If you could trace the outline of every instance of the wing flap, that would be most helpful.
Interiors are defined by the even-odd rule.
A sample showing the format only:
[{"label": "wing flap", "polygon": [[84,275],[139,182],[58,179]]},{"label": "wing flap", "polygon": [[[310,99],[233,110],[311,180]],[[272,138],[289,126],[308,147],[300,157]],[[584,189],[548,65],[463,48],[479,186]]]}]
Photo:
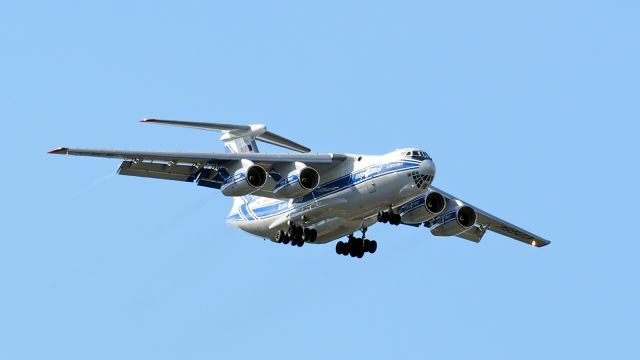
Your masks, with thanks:
[{"label": "wing flap", "polygon": [[187,165],[178,165],[170,163],[157,163],[147,162],[123,161],[118,170],[118,174],[122,175],[142,177],[189,182],[193,182],[200,167],[191,164]]}]

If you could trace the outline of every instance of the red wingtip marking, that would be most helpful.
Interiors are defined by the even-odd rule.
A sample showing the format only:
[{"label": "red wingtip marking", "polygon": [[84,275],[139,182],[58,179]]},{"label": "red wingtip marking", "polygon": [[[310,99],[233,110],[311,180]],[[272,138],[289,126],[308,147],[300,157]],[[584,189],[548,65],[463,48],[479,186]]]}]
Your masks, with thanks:
[{"label": "red wingtip marking", "polygon": [[57,154],[66,152],[69,149],[65,147],[60,147],[49,151],[48,153],[51,154]]}]

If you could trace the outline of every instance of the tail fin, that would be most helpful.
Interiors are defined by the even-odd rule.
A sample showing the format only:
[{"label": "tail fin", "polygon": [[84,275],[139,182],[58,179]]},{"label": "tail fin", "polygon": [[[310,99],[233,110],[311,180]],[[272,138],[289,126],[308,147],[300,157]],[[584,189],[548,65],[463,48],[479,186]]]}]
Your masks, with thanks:
[{"label": "tail fin", "polygon": [[240,125],[184,121],[151,119],[145,119],[140,122],[187,127],[211,131],[218,131],[222,132],[221,140],[225,143],[226,150],[233,153],[258,153],[258,148],[256,144],[256,140],[300,152],[309,152],[310,149],[267,130],[265,125]]}]

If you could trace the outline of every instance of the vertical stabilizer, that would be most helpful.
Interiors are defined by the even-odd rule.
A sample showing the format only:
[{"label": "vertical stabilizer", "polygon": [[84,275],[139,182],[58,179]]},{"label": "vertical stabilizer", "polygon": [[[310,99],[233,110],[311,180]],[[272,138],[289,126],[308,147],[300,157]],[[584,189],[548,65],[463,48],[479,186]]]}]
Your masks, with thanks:
[{"label": "vertical stabilizer", "polygon": [[266,132],[266,127],[263,125],[249,125],[247,129],[242,129],[224,130],[220,140],[224,142],[226,151],[233,153],[258,153],[259,151],[256,142],[256,138]]}]

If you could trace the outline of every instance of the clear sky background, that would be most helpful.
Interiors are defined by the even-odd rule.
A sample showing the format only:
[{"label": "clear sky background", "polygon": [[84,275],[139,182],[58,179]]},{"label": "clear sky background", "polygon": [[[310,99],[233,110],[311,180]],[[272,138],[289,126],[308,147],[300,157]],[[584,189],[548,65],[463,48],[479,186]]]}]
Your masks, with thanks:
[{"label": "clear sky background", "polygon": [[[205,1],[3,2],[0,6],[0,137],[4,154],[0,180],[0,359],[169,359],[292,358],[442,359],[639,358],[640,251],[638,203],[640,16],[638,1],[538,1],[358,2],[209,2]],[[382,154],[407,145],[423,148],[433,156],[439,170],[434,184],[490,212],[552,240],[547,248],[534,248],[491,233],[478,245],[458,238],[433,238],[425,228],[374,226],[367,235],[379,241],[378,252],[361,260],[336,256],[333,245],[297,248],[270,243],[224,225],[231,201],[216,191],[184,183],[116,176],[117,160],[51,156],[45,151],[60,146],[152,150],[224,151],[216,133],[140,124],[143,117],[238,123],[260,123],[317,151]]]}]

